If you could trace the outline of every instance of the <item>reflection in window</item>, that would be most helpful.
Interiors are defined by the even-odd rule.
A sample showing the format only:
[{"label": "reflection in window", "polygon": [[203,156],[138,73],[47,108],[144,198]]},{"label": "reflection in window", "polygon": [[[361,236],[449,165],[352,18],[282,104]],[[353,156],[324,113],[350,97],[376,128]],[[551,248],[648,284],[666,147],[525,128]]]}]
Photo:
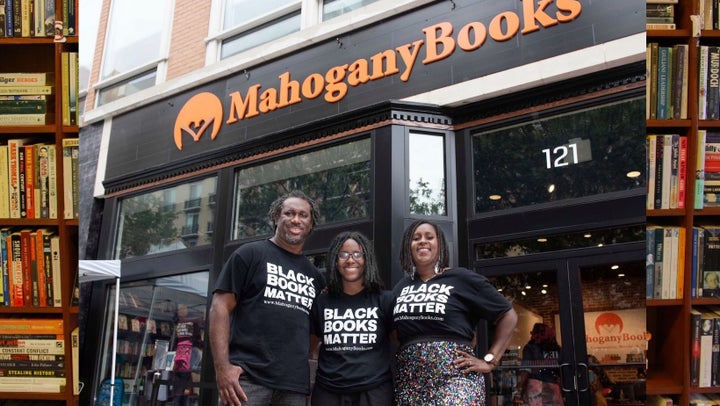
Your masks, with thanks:
[{"label": "reflection in window", "polygon": [[325,0],[323,3],[323,21],[325,21],[349,12],[377,1],[378,0]]},{"label": "reflection in window", "polygon": [[[182,249],[211,243],[212,233],[212,225],[215,214],[216,179],[214,177],[125,199],[120,202],[120,220],[115,258],[120,259]],[[207,229],[203,229],[201,225],[207,225]]]},{"label": "reflection in window", "polygon": [[225,4],[225,11],[223,25],[223,31],[232,30],[238,27],[240,33],[223,41],[221,55],[222,59],[300,30],[301,26],[300,11],[301,5],[299,0],[267,0],[260,2],[248,0],[227,0]]},{"label": "reflection in window", "polygon": [[409,136],[409,182],[410,212],[415,214],[432,215],[446,215],[445,163],[444,156],[445,150],[443,136],[412,133]]},{"label": "reflection in window", "polygon": [[[189,274],[178,275],[121,284],[118,300],[117,345],[115,371],[116,377],[123,379],[126,384],[117,389],[123,391],[123,405],[141,404],[144,400],[143,387],[148,391],[153,369],[162,371],[162,378],[173,380],[172,389],[160,391],[161,399],[171,404],[194,404],[200,391],[196,386],[201,380],[201,363],[205,347],[205,315],[209,277],[208,271]],[[109,378],[112,365],[112,345],[114,325],[115,289],[113,285],[108,296],[104,338],[100,372],[100,379]]]},{"label": "reflection in window", "polygon": [[120,82],[114,85],[102,88],[99,92],[98,101],[98,105],[102,105],[151,87],[155,85],[156,81],[156,67],[152,71],[140,75]]},{"label": "reflection in window", "polygon": [[514,257],[546,252],[611,245],[645,240],[645,226],[632,226],[631,227],[595,230],[566,234],[529,238],[531,239],[475,244],[475,260],[506,257]]},{"label": "reflection in window", "polygon": [[645,187],[644,165],[645,159],[645,107],[644,98],[635,98],[550,117],[545,117],[493,130],[474,133],[472,138],[473,150],[476,213],[492,211]]},{"label": "reflection in window", "polygon": [[369,137],[361,140],[333,146],[320,150],[257,166],[239,170],[236,175],[236,182],[233,239],[237,239],[272,234],[274,230],[268,220],[267,212],[270,205],[277,197],[294,189],[302,190],[317,202],[320,208],[321,223],[331,223],[346,220],[368,217],[370,213],[370,171],[371,145]]},{"label": "reflection in window", "polygon": [[165,51],[162,46],[164,34],[168,25],[168,19],[172,17],[171,0],[155,0],[151,1],[139,0],[112,1],[109,30],[105,44],[101,79],[104,80],[125,73],[159,59],[164,56]]}]

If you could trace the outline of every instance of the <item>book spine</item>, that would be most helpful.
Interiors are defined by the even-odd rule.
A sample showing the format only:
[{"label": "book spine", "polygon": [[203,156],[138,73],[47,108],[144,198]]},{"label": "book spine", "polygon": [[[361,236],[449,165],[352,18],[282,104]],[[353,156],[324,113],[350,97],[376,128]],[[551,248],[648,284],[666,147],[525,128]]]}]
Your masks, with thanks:
[{"label": "book spine", "polygon": [[712,120],[716,120],[720,118],[720,84],[719,80],[720,68],[720,47],[710,46],[708,54],[708,68],[707,111],[706,119]]},{"label": "book spine", "polygon": [[26,195],[25,152],[24,146],[19,146],[17,155],[18,177],[18,203],[20,210],[20,218],[26,218],[27,214]]},{"label": "book spine", "polygon": [[653,228],[647,228],[646,231],[646,299],[653,299],[654,291],[654,271],[655,245],[654,236],[655,234]]},{"label": "book spine", "polygon": [[54,284],[55,283],[52,267],[51,235],[49,231],[45,230],[42,233],[42,261],[45,278],[46,306],[50,307],[54,307]]},{"label": "book spine", "polygon": [[39,145],[37,148],[36,161],[36,182],[37,180],[36,190],[39,190],[39,198],[36,204],[36,213],[38,218],[49,218],[49,155],[49,150],[47,145]]},{"label": "book spine", "polygon": [[53,307],[62,307],[62,288],[61,277],[60,238],[56,234],[50,237],[51,247],[52,262],[53,286]]},{"label": "book spine", "polygon": [[14,15],[13,6],[13,0],[6,0],[4,5],[5,9],[5,28],[4,26],[5,37],[14,37],[14,22],[13,13]]},{"label": "book spine", "polygon": [[7,228],[0,229],[0,276],[2,279],[3,290],[4,292],[3,301],[0,305],[9,306],[11,305],[10,296],[11,296],[9,279],[8,248],[7,239],[11,230]]},{"label": "book spine", "polygon": [[38,307],[48,307],[47,298],[47,283],[44,262],[44,256],[43,241],[45,230],[39,228],[35,233],[33,243],[34,243],[35,261],[35,265],[38,281]]},{"label": "book spine", "polygon": [[684,209],[686,206],[685,200],[686,200],[687,165],[687,155],[688,141],[687,137],[679,137],[679,147],[678,180],[677,209]]},{"label": "book spine", "polygon": [[698,227],[692,227],[692,256],[691,271],[690,298],[697,298],[697,285],[698,263],[698,251],[699,235],[699,231]]},{"label": "book spine", "polygon": [[656,156],[656,151],[657,135],[648,135],[646,143],[647,147],[647,190],[647,204],[646,208],[649,210],[660,208],[655,206],[656,170],[657,163]]},{"label": "book spine", "polygon": [[43,86],[0,86],[0,95],[48,95],[52,94],[53,86],[47,85]]},{"label": "book spine", "polygon": [[668,89],[670,73],[669,69],[670,61],[669,62],[670,56],[669,47],[659,46],[658,65],[658,80],[657,87],[658,85],[657,98],[658,103],[657,112],[657,119],[668,119],[668,107],[667,103],[668,99]]},{"label": "book spine", "polygon": [[25,153],[24,157],[25,161],[25,196],[26,218],[31,219],[36,218],[35,211],[35,149],[34,145],[24,145]]},{"label": "book spine", "polygon": [[663,204],[662,206],[663,200],[662,198],[663,194],[663,178],[665,170],[663,167],[664,159],[664,135],[658,135],[656,139],[656,160],[655,183],[655,202],[654,204],[656,209],[663,209]]},{"label": "book spine", "polygon": [[706,130],[698,130],[697,137],[696,165],[695,180],[695,184],[694,203],[693,208],[698,210],[703,208],[704,204],[703,200],[704,182],[705,145]]},{"label": "book spine", "polygon": [[691,329],[691,344],[690,367],[690,387],[698,387],[699,383],[700,357],[700,342],[701,316],[699,312],[694,309],[691,313],[690,323]]},{"label": "book spine", "polygon": [[31,306],[33,303],[33,286],[36,281],[33,281],[30,254],[30,230],[25,229],[20,231],[21,241],[21,263],[23,291],[23,301],[25,306]]},{"label": "book spine", "polygon": [[701,121],[707,119],[707,105],[708,101],[707,97],[708,85],[708,58],[709,46],[700,46],[699,50],[698,81],[698,117]]},{"label": "book spine", "polygon": [[61,73],[62,75],[61,92],[62,97],[61,102],[62,124],[66,126],[70,126],[70,116],[69,101],[70,97],[69,64],[69,52],[62,52],[61,57]]},{"label": "book spine", "polygon": [[712,353],[711,362],[712,366],[711,371],[711,386],[716,387],[720,386],[720,314],[716,310],[716,314],[713,320],[712,348]]},{"label": "book spine", "polygon": [[24,306],[23,281],[21,244],[20,232],[12,232],[8,238],[8,243],[9,257],[8,259],[10,275],[10,287],[12,303],[12,306]]},{"label": "book spine", "polygon": [[58,217],[58,208],[57,185],[57,155],[56,146],[51,144],[48,147],[47,155],[48,159],[48,218],[55,219]]},{"label": "book spine", "polygon": [[0,368],[7,369],[15,369],[32,370],[45,369],[50,370],[54,369],[59,370],[64,370],[65,366],[65,361],[21,361],[23,360],[8,361],[0,360]]},{"label": "book spine", "polygon": [[10,212],[9,201],[10,200],[9,177],[8,147],[8,145],[0,145],[0,218],[10,218]]},{"label": "book spine", "polygon": [[43,114],[47,113],[47,102],[44,100],[0,100],[0,114]]},{"label": "book spine", "polygon": [[669,140],[671,144],[670,149],[671,154],[670,161],[670,165],[671,171],[670,175],[669,206],[670,209],[678,209],[679,170],[680,148],[680,137],[676,133],[670,136]]},{"label": "book spine", "polygon": [[26,242],[29,246],[27,250],[29,258],[32,282],[32,305],[35,307],[39,307],[41,298],[40,289],[42,281],[41,281],[38,268],[37,257],[37,232],[30,232],[30,239]]},{"label": "book spine", "polygon": [[661,226],[654,229],[655,237],[654,236],[655,245],[655,265],[653,274],[654,278],[653,286],[654,286],[653,298],[658,299],[662,298],[663,263],[664,255],[664,230]]},{"label": "book spine", "polygon": [[32,113],[20,113],[16,114],[0,114],[0,125],[44,125],[47,123],[48,115],[39,113],[38,114]]},{"label": "book spine", "polygon": [[29,361],[52,362],[65,362],[65,355],[45,354],[0,354],[0,361]]},{"label": "book spine", "polygon": [[650,80],[649,90],[645,90],[649,92],[649,103],[647,106],[648,112],[645,114],[649,116],[649,119],[657,119],[657,92],[658,72],[657,68],[658,62],[658,53],[659,43],[650,43],[648,46],[647,56],[650,61],[645,63],[649,66],[649,72],[648,76]]},{"label": "book spine", "polygon": [[44,23],[44,35],[48,37],[54,37],[55,10],[56,6],[55,4],[55,0],[44,0],[44,7],[45,11],[43,25]]}]

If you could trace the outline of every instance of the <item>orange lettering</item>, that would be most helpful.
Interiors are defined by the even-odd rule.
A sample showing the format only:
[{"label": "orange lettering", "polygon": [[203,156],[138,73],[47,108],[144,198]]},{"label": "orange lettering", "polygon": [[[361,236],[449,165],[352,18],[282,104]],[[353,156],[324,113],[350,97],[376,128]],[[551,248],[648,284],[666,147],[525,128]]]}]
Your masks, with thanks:
[{"label": "orange lettering", "polygon": [[458,34],[457,43],[460,48],[465,51],[472,51],[481,47],[487,38],[487,31],[484,25],[478,22],[472,22],[462,27]]},{"label": "orange lettering", "polygon": [[226,123],[231,124],[239,120],[246,118],[250,118],[259,115],[257,108],[257,100],[258,92],[261,86],[257,84],[249,88],[244,101],[240,92],[230,93],[231,102],[229,115]]},{"label": "orange lettering", "polygon": [[552,18],[544,12],[545,10],[554,0],[538,0],[538,10],[535,9],[535,0],[523,0],[524,27],[521,33],[525,34],[539,30],[540,27],[536,24],[536,21],[546,28],[558,24],[558,21]]},{"label": "orange lettering", "polygon": [[327,83],[326,90],[325,100],[330,103],[336,102],[342,100],[346,95],[348,91],[347,85],[343,82],[348,65],[344,65],[340,66],[337,66],[329,70],[326,74],[325,79]]},{"label": "orange lettering", "polygon": [[302,85],[302,93],[306,98],[311,99],[317,98],[321,94],[323,90],[324,80],[322,76],[317,73],[313,73],[305,79]]},{"label": "orange lettering", "polygon": [[367,60],[363,59],[359,59],[354,62],[349,66],[348,70],[348,74],[347,81],[349,85],[354,87],[363,84],[367,83],[370,79],[369,70],[369,64]]},{"label": "orange lettering", "polygon": [[277,97],[278,94],[277,89],[269,88],[264,91],[260,96],[260,102],[258,107],[261,113],[266,113],[272,111],[278,108]]},{"label": "orange lettering", "polygon": [[[399,69],[397,67],[396,55],[394,50],[386,50],[371,57],[372,67],[373,72],[370,78],[373,80],[382,78],[399,72]],[[383,61],[387,61],[386,62],[387,71],[384,70],[384,65]]]},{"label": "orange lettering", "polygon": [[400,77],[401,81],[405,82],[409,80],[411,74],[416,60],[420,50],[423,44],[423,40],[418,40],[410,44],[402,45],[396,48],[397,51],[400,55],[405,65],[405,69]]},{"label": "orange lettering", "polygon": [[452,25],[446,21],[424,29],[423,30],[426,36],[427,52],[426,57],[422,62],[426,64],[432,63],[446,58],[454,52],[455,46],[455,42],[451,36],[453,29]]},{"label": "orange lettering", "polygon": [[[515,13],[507,11],[497,15],[492,20],[489,26],[490,37],[499,42],[505,41],[510,39],[518,32],[520,25],[519,17]],[[503,21],[505,21],[507,27],[506,32],[503,32]]]},{"label": "orange lettering", "polygon": [[277,107],[280,108],[284,107],[301,102],[300,93],[300,86],[298,82],[294,80],[290,80],[290,72],[285,72],[279,76],[280,82],[280,94]]},{"label": "orange lettering", "polygon": [[[559,11],[555,14],[560,22],[567,22],[571,21],[577,17],[581,12],[582,6],[578,0],[556,0],[556,4]],[[562,14],[563,10],[569,12],[569,15]]]}]

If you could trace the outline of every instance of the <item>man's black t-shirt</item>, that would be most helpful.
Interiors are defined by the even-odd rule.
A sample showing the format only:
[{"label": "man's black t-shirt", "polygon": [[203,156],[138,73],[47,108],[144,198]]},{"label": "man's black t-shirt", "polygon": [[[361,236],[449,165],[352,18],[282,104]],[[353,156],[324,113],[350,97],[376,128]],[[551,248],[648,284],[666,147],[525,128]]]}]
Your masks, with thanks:
[{"label": "man's black t-shirt", "polygon": [[331,390],[354,392],[370,389],[391,379],[390,364],[389,334],[392,322],[392,309],[394,297],[390,291],[383,291],[379,293],[371,293],[364,291],[354,295],[343,294],[337,295],[321,294],[316,300],[312,314],[312,332],[323,340],[319,356],[316,382]]},{"label": "man's black t-shirt", "polygon": [[484,276],[470,271],[464,268],[451,268],[425,282],[416,276],[414,280],[406,276],[396,284],[393,290],[396,300],[393,312],[394,327],[397,331],[397,336],[401,343],[424,337],[443,336],[472,340],[476,325],[481,318],[493,323],[503,314],[511,309],[511,305]]},{"label": "man's black t-shirt", "polygon": [[215,291],[233,292],[238,303],[231,316],[231,333],[229,351],[231,363],[242,367],[248,375],[266,387],[309,394],[309,316],[315,297],[324,287],[324,282],[319,272],[304,255],[297,255],[284,250],[267,239],[246,244],[238,248],[227,261],[215,285]]}]

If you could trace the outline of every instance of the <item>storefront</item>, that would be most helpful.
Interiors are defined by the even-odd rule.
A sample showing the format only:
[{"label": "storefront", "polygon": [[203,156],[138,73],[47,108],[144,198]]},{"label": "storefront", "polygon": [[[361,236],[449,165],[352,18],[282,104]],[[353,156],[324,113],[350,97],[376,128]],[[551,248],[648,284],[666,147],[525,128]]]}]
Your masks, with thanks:
[{"label": "storefront", "polygon": [[[305,251],[322,270],[328,242],[341,230],[356,229],[372,238],[386,285],[390,288],[402,275],[397,256],[404,226],[416,218],[431,218],[442,225],[450,239],[452,264],[471,268],[490,276],[521,314],[521,322],[511,350],[487,387],[494,402],[511,401],[519,370],[557,369],[568,404],[589,404],[593,371],[600,368],[613,379],[618,400],[640,399],[642,382],[644,315],[645,121],[644,2],[612,1],[555,1],[542,8],[533,2],[436,2],[261,65],[215,79],[84,128],[87,134],[109,132],[103,198],[87,244],[95,259],[122,259],[116,375],[122,379],[124,404],[145,404],[150,396],[148,375],[158,369],[171,384],[161,386],[157,396],[170,404],[214,404],[212,359],[206,350],[205,317],[214,280],[228,255],[242,243],[270,236],[266,208],[280,193],[298,188],[319,202],[323,218],[308,242]],[[97,397],[101,381],[109,377],[114,284],[95,282],[88,305],[85,353],[98,362],[82,371],[91,389],[83,393],[86,403]],[[522,349],[535,322],[551,325],[563,347],[551,364],[522,364]],[[486,327],[479,326],[479,346],[483,345]],[[603,365],[587,363],[591,354]]]}]

